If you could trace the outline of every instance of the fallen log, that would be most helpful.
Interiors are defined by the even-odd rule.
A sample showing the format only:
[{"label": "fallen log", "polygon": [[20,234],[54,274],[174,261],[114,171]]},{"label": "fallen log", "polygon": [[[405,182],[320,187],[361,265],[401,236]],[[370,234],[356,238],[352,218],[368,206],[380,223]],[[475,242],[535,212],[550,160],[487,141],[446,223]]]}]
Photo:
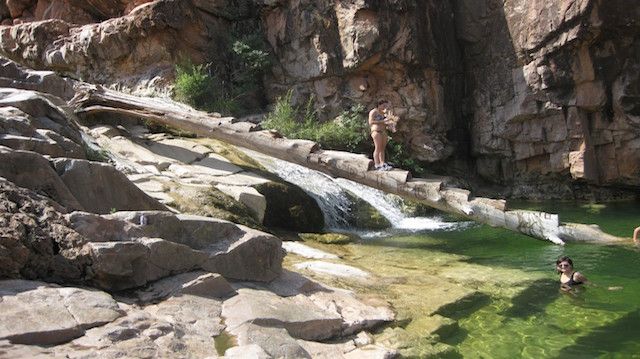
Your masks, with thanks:
[{"label": "fallen log", "polygon": [[321,149],[317,143],[311,141],[284,138],[276,132],[261,130],[259,126],[249,123],[239,122],[234,118],[202,112],[170,100],[134,96],[91,85],[80,85],[75,97],[69,102],[80,119],[89,119],[97,115],[109,114],[132,119],[142,119],[192,133],[202,137],[209,137],[313,169],[337,177],[344,178],[391,193],[422,202],[434,208],[495,227],[501,227],[536,238],[563,245],[565,241],[586,241],[612,243],[629,242],[628,239],[613,236],[605,233],[596,226],[572,223],[561,223],[557,214],[533,211],[507,209],[506,201],[472,196],[468,190],[452,187],[446,177],[420,178],[412,179],[409,172],[398,169],[386,172],[372,171],[372,161],[363,155]]}]

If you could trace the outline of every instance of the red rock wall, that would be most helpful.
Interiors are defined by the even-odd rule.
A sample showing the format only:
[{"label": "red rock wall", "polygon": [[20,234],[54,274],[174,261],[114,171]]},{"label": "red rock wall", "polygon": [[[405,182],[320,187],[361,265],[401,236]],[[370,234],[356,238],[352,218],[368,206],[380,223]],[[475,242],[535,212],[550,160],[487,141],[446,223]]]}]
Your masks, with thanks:
[{"label": "red rock wall", "polygon": [[[264,81],[271,101],[292,87],[300,104],[313,96],[322,119],[332,118],[354,104],[373,105],[378,98],[389,98],[402,120],[395,138],[405,144],[416,158],[432,163],[431,170],[439,170],[501,186],[507,195],[519,197],[584,197],[583,188],[625,188],[637,192],[640,187],[640,24],[640,3],[621,0],[442,0],[344,1],[280,0],[156,0],[133,10],[135,6],[148,1],[102,0],[9,0],[0,2],[0,15],[4,24],[17,25],[0,27],[0,54],[37,69],[53,69],[74,77],[136,91],[170,89],[173,66],[181,57],[222,65],[225,61],[224,44],[233,25],[261,27],[273,54],[273,69]],[[24,22],[44,19],[57,19],[40,22]]]},{"label": "red rock wall", "polygon": [[457,0],[456,5],[457,33],[463,47],[466,77],[468,85],[466,117],[471,124],[472,154],[479,175],[492,182],[516,186],[512,195],[526,197],[546,196],[573,197],[576,184],[638,188],[640,184],[640,126],[638,115],[638,68],[640,64],[640,3],[619,1]]},{"label": "red rock wall", "polygon": [[353,104],[362,104],[370,108],[380,97],[390,100],[396,113],[402,117],[396,139],[401,139],[419,159],[432,162],[448,159],[455,149],[455,138],[447,138],[447,134],[456,128],[458,117],[454,99],[461,97],[462,78],[456,75],[462,65],[454,35],[453,11],[448,2],[438,1],[329,1],[293,0],[263,10],[262,18],[267,37],[277,61],[272,78],[267,81],[275,95],[293,86],[296,98],[302,103],[310,96],[314,98],[323,119],[333,118]]}]

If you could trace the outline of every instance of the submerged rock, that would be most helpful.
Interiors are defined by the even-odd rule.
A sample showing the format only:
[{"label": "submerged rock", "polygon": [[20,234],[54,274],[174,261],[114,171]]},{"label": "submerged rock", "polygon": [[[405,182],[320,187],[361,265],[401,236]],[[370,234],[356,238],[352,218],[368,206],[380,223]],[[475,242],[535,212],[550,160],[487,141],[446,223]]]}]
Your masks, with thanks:
[{"label": "submerged rock", "polygon": [[300,256],[305,258],[316,259],[338,259],[337,255],[332,254],[313,248],[297,242],[292,242],[288,241],[283,243],[283,247],[288,253],[292,253]]},{"label": "submerged rock", "polygon": [[345,234],[337,233],[327,233],[323,234],[315,233],[302,233],[298,235],[304,240],[314,241],[327,244],[344,244],[349,243],[353,241],[353,237]]},{"label": "submerged rock", "polygon": [[389,220],[382,215],[378,210],[370,204],[359,197],[352,195],[347,190],[347,193],[352,201],[349,214],[347,218],[349,225],[357,228],[373,230],[378,230],[390,228],[392,225]]},{"label": "submerged rock", "polygon": [[360,269],[347,265],[343,264],[339,264],[327,262],[317,261],[308,261],[310,262],[297,263],[294,267],[298,269],[303,269],[322,274],[332,276],[350,278],[358,278],[363,279],[368,278],[370,274]]}]

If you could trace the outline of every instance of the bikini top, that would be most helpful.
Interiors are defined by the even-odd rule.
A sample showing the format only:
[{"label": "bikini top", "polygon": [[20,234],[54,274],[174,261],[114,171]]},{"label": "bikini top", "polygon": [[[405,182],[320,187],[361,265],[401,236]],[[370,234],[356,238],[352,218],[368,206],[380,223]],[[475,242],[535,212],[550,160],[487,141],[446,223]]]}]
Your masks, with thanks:
[{"label": "bikini top", "polygon": [[385,120],[386,116],[382,115],[384,114],[379,113],[375,113],[374,116],[374,120],[380,122]]},{"label": "bikini top", "polygon": [[571,287],[575,285],[579,285],[583,284],[583,282],[574,280],[574,278],[573,278],[576,273],[577,272],[573,272],[568,281],[564,283],[561,283],[562,285]]}]

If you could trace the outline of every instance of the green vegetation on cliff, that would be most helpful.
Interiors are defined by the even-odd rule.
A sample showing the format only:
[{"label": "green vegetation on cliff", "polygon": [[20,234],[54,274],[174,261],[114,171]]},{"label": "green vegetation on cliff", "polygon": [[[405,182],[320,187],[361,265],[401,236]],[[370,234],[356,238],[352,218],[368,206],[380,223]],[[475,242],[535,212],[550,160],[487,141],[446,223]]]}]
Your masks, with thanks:
[{"label": "green vegetation on cliff", "polygon": [[193,64],[189,59],[176,65],[176,79],[173,98],[203,111],[216,112],[226,115],[241,116],[259,110],[264,107],[262,77],[265,70],[270,66],[269,53],[263,40],[258,32],[242,33],[234,30],[225,43],[224,61],[212,62],[204,64]]},{"label": "green vegetation on cliff", "polygon": [[[313,105],[313,99],[309,98],[304,107],[294,105],[292,99],[294,91],[290,90],[285,95],[278,98],[272,110],[261,124],[264,128],[276,130],[287,138],[306,139],[319,143],[323,148],[327,149],[369,154],[373,152],[373,144],[369,133],[366,110],[362,105],[358,104],[346,110],[334,120],[323,122],[319,121]],[[420,162],[412,158],[402,143],[390,138],[387,148],[387,160],[397,166],[411,171],[415,174],[419,175],[424,173],[424,168]]]},{"label": "green vegetation on cliff", "polygon": [[343,112],[339,117],[332,121],[320,122],[314,109],[313,99],[309,98],[304,107],[295,106],[292,101],[293,91],[289,90],[285,95],[278,98],[272,110],[262,124],[264,128],[276,130],[286,137],[312,140],[319,143],[323,148],[356,152],[363,152],[369,149],[366,122],[364,118],[364,106],[357,105]]}]

